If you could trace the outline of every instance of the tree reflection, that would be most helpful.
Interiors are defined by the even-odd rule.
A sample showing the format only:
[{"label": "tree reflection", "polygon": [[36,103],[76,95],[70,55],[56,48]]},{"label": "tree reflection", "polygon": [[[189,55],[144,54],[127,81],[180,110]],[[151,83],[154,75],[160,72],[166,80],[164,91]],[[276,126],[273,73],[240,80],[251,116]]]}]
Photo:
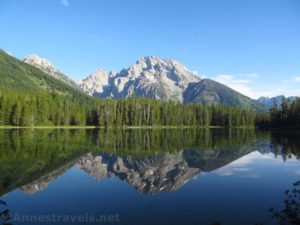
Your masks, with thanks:
[{"label": "tree reflection", "polygon": [[285,191],[284,209],[283,207],[283,209],[279,211],[271,207],[269,211],[272,213],[272,218],[278,222],[278,224],[283,225],[299,225],[300,223],[300,181],[298,181],[293,184],[293,188],[289,190]]},{"label": "tree reflection", "polygon": [[6,202],[2,200],[0,200],[0,205],[1,207],[0,212],[1,224],[4,225],[11,225],[10,221],[11,219],[10,212],[8,208],[7,210]]},{"label": "tree reflection", "polygon": [[285,132],[280,132],[276,131],[271,133],[271,140],[275,156],[278,154],[282,155],[284,161],[285,161],[290,158],[291,158],[293,154],[297,159],[300,159],[300,151],[299,147],[300,145],[300,141],[299,137],[300,133],[298,132],[293,131]]}]

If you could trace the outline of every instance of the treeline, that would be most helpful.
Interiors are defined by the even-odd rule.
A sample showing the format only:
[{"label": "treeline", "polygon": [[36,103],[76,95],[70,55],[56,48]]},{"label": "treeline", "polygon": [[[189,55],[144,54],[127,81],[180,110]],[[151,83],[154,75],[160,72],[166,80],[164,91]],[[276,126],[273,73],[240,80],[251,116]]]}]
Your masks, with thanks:
[{"label": "treeline", "polygon": [[94,101],[93,99],[82,95],[77,95],[72,97],[59,94],[54,92],[51,94],[40,92],[38,95],[26,92],[13,92],[7,91],[4,93],[0,93],[0,125],[24,126],[32,126],[69,125],[86,125],[86,114],[93,107]]},{"label": "treeline", "polygon": [[243,127],[255,126],[255,112],[249,109],[242,109],[227,107],[219,105],[207,106],[192,104],[183,105],[183,104],[171,101],[167,102],[144,98],[118,99],[119,100],[90,98],[83,95],[79,95],[75,97],[65,96],[54,92],[50,94],[42,93],[38,95],[32,94],[28,92],[12,92],[6,91],[0,94],[0,125],[27,126],[67,126],[69,125],[113,127],[132,126],[193,126],[197,127],[202,126],[215,126],[236,127],[245,126]]},{"label": "treeline", "polygon": [[296,98],[295,101],[288,100],[287,98],[283,97],[282,102],[280,105],[275,100],[273,108],[270,109],[270,112],[262,113],[257,114],[256,121],[257,126],[261,128],[277,128],[292,127],[299,128],[300,126],[300,98]]}]

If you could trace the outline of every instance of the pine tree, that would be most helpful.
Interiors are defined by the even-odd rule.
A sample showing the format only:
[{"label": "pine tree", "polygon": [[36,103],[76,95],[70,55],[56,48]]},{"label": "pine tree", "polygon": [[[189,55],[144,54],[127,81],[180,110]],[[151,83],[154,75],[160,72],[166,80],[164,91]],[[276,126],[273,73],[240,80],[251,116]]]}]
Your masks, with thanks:
[{"label": "pine tree", "polygon": [[20,122],[20,125],[23,126],[31,126],[32,124],[31,118],[32,118],[30,106],[28,103],[25,103],[22,107]]},{"label": "pine tree", "polygon": [[20,103],[18,100],[12,107],[11,115],[11,119],[10,120],[12,125],[17,126],[21,125],[20,121],[21,117],[22,108]]}]

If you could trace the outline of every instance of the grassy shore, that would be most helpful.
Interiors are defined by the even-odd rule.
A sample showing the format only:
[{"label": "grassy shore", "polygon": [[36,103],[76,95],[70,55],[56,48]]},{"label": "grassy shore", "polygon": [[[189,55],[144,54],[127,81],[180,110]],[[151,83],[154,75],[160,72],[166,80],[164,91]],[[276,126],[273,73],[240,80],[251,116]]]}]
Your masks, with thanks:
[{"label": "grassy shore", "polygon": [[[0,126],[0,129],[189,129],[193,128],[210,129],[219,129],[226,128],[228,127],[220,126],[119,126],[115,127],[115,126],[110,127],[98,126],[29,126],[25,127],[17,126],[12,126],[6,125],[8,126]],[[232,128],[248,129],[252,129],[255,127],[250,127],[240,126],[238,127],[229,127]]]}]

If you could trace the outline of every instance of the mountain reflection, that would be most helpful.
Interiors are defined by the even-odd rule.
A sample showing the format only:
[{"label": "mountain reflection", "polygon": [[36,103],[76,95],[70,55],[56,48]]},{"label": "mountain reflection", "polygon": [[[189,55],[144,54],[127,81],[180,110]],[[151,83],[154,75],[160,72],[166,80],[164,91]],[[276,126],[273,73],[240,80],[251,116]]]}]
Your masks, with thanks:
[{"label": "mountain reflection", "polygon": [[222,167],[256,150],[260,150],[260,153],[271,152],[275,149],[277,154],[284,154],[287,158],[292,154],[298,154],[295,149],[289,148],[272,136],[271,144],[271,133],[259,133],[255,134],[254,130],[245,130],[241,129],[233,130],[216,129],[212,130],[175,129],[171,130],[119,130],[115,131],[95,130],[1,130],[0,135],[0,196],[16,188],[20,188],[24,192],[31,194],[44,189],[53,181],[72,167],[78,168],[86,172],[95,179],[100,180],[105,177],[117,177],[132,185],[140,192],[146,194],[155,194],[163,191],[168,192],[177,190],[192,178],[204,172],[212,171]]},{"label": "mountain reflection", "polygon": [[238,158],[249,152],[246,150],[238,153],[235,151],[224,151],[224,152],[205,150],[200,151],[190,150],[179,150],[181,151],[170,153],[164,153],[157,156],[151,156],[139,158],[128,156],[123,156],[111,155],[107,153],[98,154],[90,153],[84,156],[72,165],[68,164],[43,176],[31,183],[21,187],[21,190],[29,194],[46,188],[48,184],[67,171],[67,169],[73,166],[86,172],[97,180],[107,177],[116,177],[134,186],[139,192],[146,194],[154,194],[163,191],[171,192],[176,190],[195,176],[204,172],[208,172],[224,166]]}]

